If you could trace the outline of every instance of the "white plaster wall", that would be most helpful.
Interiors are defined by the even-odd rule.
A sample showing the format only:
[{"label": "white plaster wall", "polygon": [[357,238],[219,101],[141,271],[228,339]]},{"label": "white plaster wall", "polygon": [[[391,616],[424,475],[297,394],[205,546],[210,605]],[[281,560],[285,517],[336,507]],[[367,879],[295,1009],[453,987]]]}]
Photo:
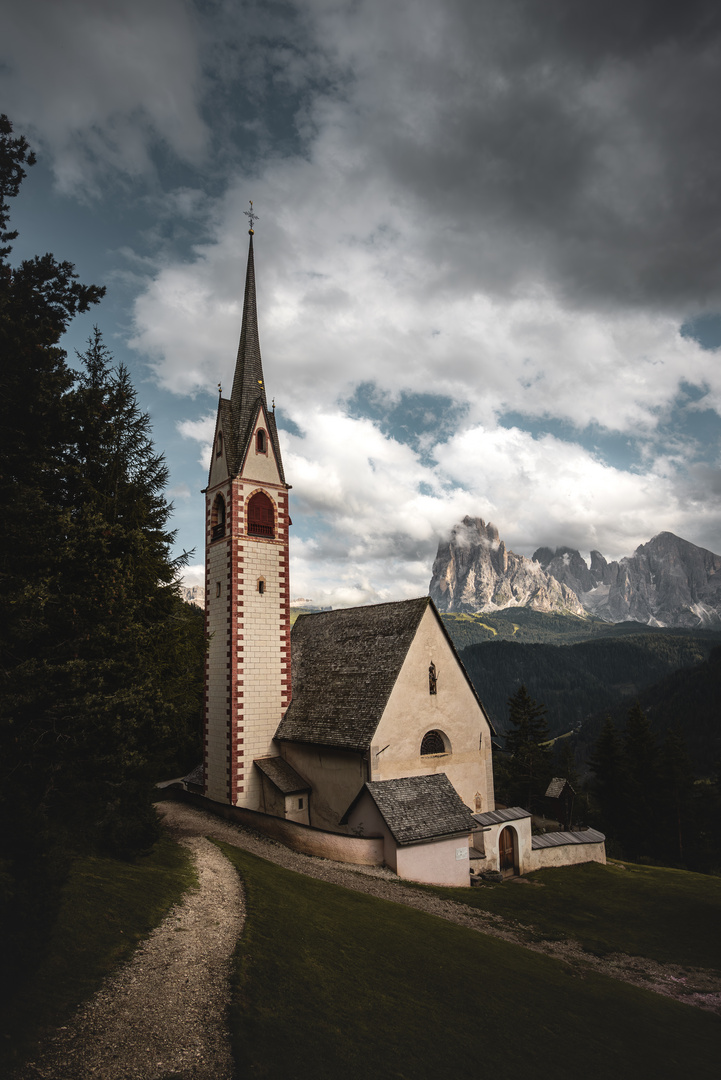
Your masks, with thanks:
[{"label": "white plaster wall", "polygon": [[[283,817],[285,809],[285,797],[263,773],[259,774],[259,784],[261,796],[259,809],[263,813],[275,816]],[[253,766],[253,772],[259,771],[256,766]]]},{"label": "white plaster wall", "polygon": [[349,816],[348,827],[351,834],[365,837],[380,836],[383,840],[383,856],[384,864],[397,873],[397,846],[376,805],[366,789]]},{"label": "white plaster wall", "polygon": [[[373,781],[438,772],[446,774],[464,803],[475,813],[477,791],[481,796],[481,813],[494,808],[490,726],[432,609],[429,605],[423,617],[392,692],[373,741],[370,762]],[[452,753],[420,757],[422,735],[432,729],[440,729],[450,741]],[[432,661],[437,669],[437,694],[429,694],[428,669]]]},{"label": "white plaster wall", "polygon": [[[470,864],[468,856],[469,837],[465,835],[421,844],[410,845],[397,848],[396,871],[400,877],[424,883],[457,887],[470,885]],[[462,857],[456,857],[463,852]]]},{"label": "white plaster wall", "polygon": [[605,843],[571,844],[530,850],[527,868],[523,871],[527,873],[542,868],[573,865],[590,862],[606,863]]},{"label": "white plaster wall", "polygon": [[[269,434],[267,421],[261,409],[256,421],[249,450],[240,475],[244,481],[256,481],[261,483],[280,484],[281,481]],[[256,433],[260,427],[266,432],[267,453],[258,453],[256,447]]]},{"label": "white plaster wall", "polygon": [[338,829],[340,820],[367,779],[365,762],[362,754],[325,747],[292,742],[280,742],[280,753],[312,787],[309,823],[316,828]]},{"label": "white plaster wall", "polygon": [[[309,793],[296,793],[284,796],[284,815],[286,820],[292,821],[307,825],[309,824]],[[299,802],[302,798],[303,807],[299,808]]]},{"label": "white plaster wall", "polygon": [[[483,866],[484,870],[499,870],[499,842],[500,834],[506,826],[515,830],[519,866],[518,870],[519,874],[528,873],[531,860],[531,818],[527,817],[514,821],[495,824],[485,828],[482,834],[483,844],[486,860]],[[475,846],[479,846],[478,839]]]}]

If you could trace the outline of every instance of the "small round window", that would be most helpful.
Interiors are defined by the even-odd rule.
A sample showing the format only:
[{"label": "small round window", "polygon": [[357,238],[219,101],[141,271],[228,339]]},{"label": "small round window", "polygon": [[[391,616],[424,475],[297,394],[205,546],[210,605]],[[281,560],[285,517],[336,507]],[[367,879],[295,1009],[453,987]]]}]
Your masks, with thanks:
[{"label": "small round window", "polygon": [[421,756],[443,754],[447,753],[446,744],[443,736],[438,730],[431,730],[424,735],[421,745]]}]

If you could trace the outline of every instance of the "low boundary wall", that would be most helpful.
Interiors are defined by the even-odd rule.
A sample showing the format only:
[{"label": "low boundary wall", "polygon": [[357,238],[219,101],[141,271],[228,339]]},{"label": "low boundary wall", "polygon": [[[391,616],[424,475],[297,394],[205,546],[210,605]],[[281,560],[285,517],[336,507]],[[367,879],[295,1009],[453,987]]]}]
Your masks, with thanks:
[{"label": "low boundary wall", "polygon": [[373,866],[382,865],[384,861],[383,837],[357,837],[333,833],[303,824],[244,808],[216,802],[204,796],[174,787],[162,788],[163,797],[185,802],[232,822],[245,826],[279,841],[291,849],[306,854],[351,864]]},{"label": "low boundary wall", "polygon": [[550,847],[534,848],[529,852],[528,861],[524,868],[526,874],[543,868],[573,865],[595,861],[604,864],[606,863],[605,842],[574,843]]}]

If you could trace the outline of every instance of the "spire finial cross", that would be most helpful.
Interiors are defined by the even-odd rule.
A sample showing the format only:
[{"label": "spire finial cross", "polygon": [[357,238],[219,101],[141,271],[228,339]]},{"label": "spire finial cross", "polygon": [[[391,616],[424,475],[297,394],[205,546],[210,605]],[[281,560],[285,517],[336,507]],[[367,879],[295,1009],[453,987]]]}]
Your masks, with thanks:
[{"label": "spire finial cross", "polygon": [[249,235],[254,235],[254,222],[258,219],[258,215],[254,212],[253,208],[253,204],[252,200],[249,200],[250,206],[250,210],[242,212],[249,218]]}]

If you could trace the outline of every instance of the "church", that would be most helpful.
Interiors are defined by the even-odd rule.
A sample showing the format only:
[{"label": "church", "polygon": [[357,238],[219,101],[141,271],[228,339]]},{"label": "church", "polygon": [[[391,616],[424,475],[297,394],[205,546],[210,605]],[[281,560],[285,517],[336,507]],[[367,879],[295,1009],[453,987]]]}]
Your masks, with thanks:
[{"label": "church", "polygon": [[268,407],[258,332],[251,204],[248,257],[240,341],[230,397],[219,399],[205,503],[206,629],[209,639],[205,678],[203,795],[214,803],[235,809],[262,831],[274,832],[299,849],[318,853],[326,836],[335,857],[385,863],[402,877],[439,884],[468,885],[474,869],[521,873],[542,865],[605,859],[603,836],[594,832],[551,834],[574,839],[534,846],[529,812],[520,807],[495,810],[490,721],[430,597],[300,615],[290,633],[289,502],[274,411]]}]

